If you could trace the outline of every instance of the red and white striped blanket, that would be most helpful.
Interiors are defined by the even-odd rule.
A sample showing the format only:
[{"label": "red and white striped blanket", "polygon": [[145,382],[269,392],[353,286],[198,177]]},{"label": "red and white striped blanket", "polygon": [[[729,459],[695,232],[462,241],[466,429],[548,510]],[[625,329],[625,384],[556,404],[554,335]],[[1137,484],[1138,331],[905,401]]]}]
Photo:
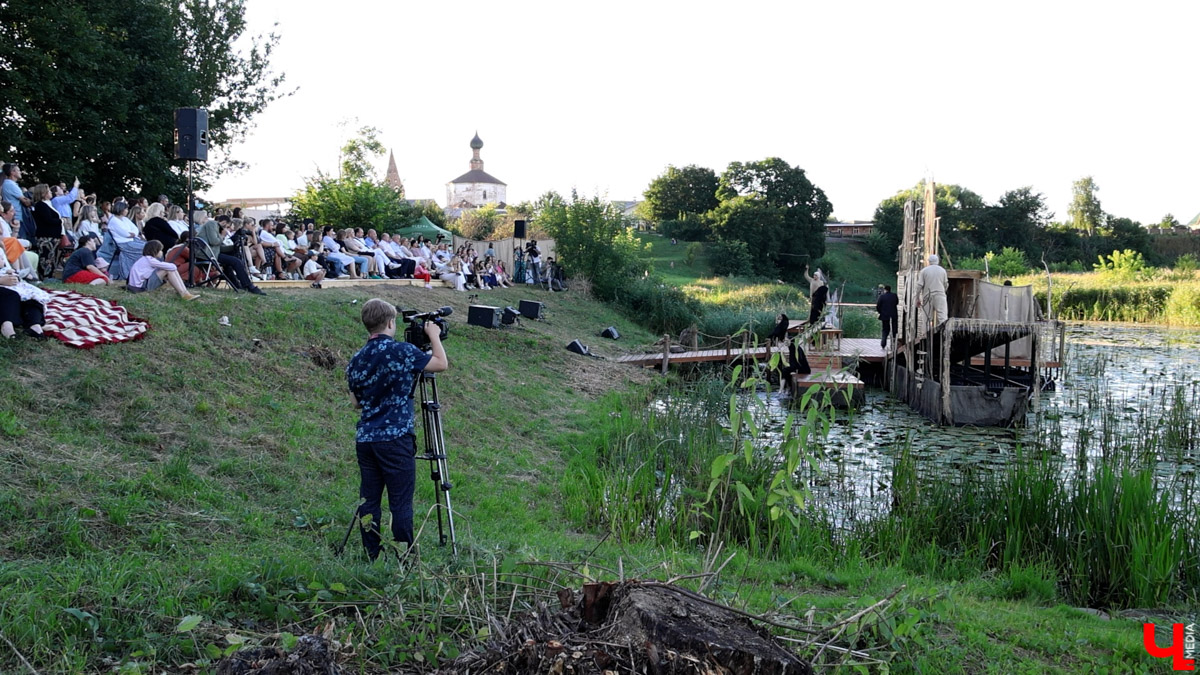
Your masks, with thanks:
[{"label": "red and white striped blanket", "polygon": [[45,322],[43,326],[46,333],[72,347],[88,349],[101,344],[124,342],[139,339],[147,333],[150,327],[148,322],[129,315],[125,308],[111,301],[70,291],[47,291],[51,298],[45,309]]}]

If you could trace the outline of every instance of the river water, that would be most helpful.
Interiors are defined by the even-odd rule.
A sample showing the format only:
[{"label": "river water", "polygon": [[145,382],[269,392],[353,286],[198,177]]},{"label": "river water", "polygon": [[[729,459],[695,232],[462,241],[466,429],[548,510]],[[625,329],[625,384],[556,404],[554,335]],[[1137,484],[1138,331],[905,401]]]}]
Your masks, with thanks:
[{"label": "river water", "polygon": [[[967,468],[984,471],[1003,467],[1022,454],[1036,449],[1062,454],[1065,466],[1086,469],[1100,461],[1137,454],[1152,454],[1157,473],[1168,482],[1184,479],[1195,483],[1200,455],[1200,379],[1200,330],[1117,324],[1078,324],[1067,327],[1067,356],[1053,392],[1043,392],[1022,429],[938,427],[880,389],[868,389],[865,403],[851,413],[840,413],[823,447],[817,449],[817,470],[807,477],[815,504],[841,514],[839,518],[868,518],[887,509],[892,467],[908,444],[919,474],[930,480],[955,475]],[[777,437],[789,410],[787,402],[769,394],[761,399],[763,427]]]}]

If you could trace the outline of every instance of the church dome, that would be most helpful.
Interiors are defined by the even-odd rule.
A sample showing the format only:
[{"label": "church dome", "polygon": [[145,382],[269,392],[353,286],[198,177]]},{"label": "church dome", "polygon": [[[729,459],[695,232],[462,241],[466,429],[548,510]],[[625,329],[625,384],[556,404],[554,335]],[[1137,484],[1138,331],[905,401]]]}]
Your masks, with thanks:
[{"label": "church dome", "polygon": [[481,149],[483,146],[483,141],[481,140],[476,132],[475,137],[471,140],[470,145],[471,148],[477,150]]}]

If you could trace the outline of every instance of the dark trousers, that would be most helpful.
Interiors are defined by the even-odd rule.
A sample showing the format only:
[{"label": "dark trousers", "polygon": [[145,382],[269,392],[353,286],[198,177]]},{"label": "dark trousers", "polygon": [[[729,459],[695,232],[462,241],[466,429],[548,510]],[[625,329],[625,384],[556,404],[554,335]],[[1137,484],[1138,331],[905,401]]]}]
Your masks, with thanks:
[{"label": "dark trousers", "polygon": [[897,332],[897,317],[879,317],[882,324],[882,336],[881,345],[886,346],[889,336],[889,326],[890,328],[890,336],[894,342]]},{"label": "dark trousers", "polygon": [[370,515],[370,523],[360,528],[363,544],[372,561],[379,555],[382,546],[380,532],[381,504],[383,491],[386,487],[392,522],[391,527],[394,540],[410,545],[414,542],[412,501],[415,487],[415,435],[408,434],[397,439],[380,442],[356,442],[356,451],[361,475],[360,496],[364,501],[358,509],[359,517]]},{"label": "dark trousers", "polygon": [[14,326],[23,326],[27,328],[44,323],[44,310],[42,304],[35,300],[22,301],[16,292],[0,286],[0,323],[7,322],[12,322]]},{"label": "dark trousers", "polygon": [[248,275],[245,265],[239,256],[230,255],[222,253],[218,255],[218,263],[224,270],[227,276],[235,282],[240,289],[247,290],[253,285]]}]

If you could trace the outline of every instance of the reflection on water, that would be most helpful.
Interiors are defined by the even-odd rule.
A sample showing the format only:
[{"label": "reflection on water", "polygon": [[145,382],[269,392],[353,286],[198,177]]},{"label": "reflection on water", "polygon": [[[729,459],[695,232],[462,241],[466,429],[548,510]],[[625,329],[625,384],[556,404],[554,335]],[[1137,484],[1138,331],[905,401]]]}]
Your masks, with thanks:
[{"label": "reflection on water", "polygon": [[[1195,438],[1200,410],[1200,330],[1126,325],[1093,324],[1068,327],[1068,355],[1055,392],[1044,392],[1023,429],[938,427],[881,390],[868,390],[865,403],[852,413],[840,415],[818,460],[819,472],[809,477],[816,503],[851,519],[868,517],[887,510],[892,467],[908,438],[919,472],[928,479],[953,476],[963,469],[989,470],[1005,466],[1021,448],[1059,452],[1068,465],[1081,470],[1114,453],[1153,454],[1159,475],[1166,479],[1184,478],[1195,481],[1200,454]],[[771,395],[764,401],[764,427],[780,431],[788,411],[786,403]],[[1175,440],[1166,447],[1159,441],[1168,437]]]}]

